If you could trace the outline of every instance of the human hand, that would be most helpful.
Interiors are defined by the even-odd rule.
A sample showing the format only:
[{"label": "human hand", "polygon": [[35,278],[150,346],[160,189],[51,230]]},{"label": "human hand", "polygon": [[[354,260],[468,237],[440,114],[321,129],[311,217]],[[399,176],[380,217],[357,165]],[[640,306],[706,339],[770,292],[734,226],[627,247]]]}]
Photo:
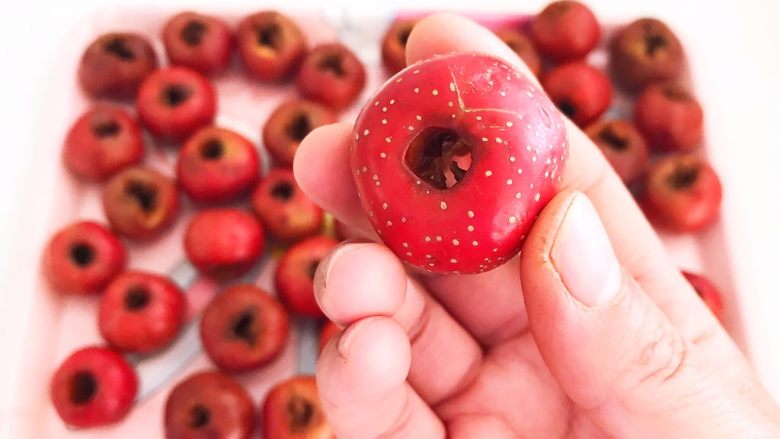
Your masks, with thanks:
[{"label": "human hand", "polygon": [[[608,437],[653,438],[780,437],[780,411],[756,379],[739,350],[667,256],[659,240],[622,183],[592,143],[572,123],[566,123],[571,150],[560,193],[544,209],[525,242],[521,256],[492,271],[476,275],[424,275],[408,269],[381,243],[351,243],[340,246],[320,265],[315,282],[318,301],[328,317],[347,329],[322,352],[317,375],[324,408],[338,438],[419,438]],[[317,203],[366,236],[374,236],[359,202],[348,164],[351,125],[335,124],[315,130],[302,143],[295,160],[295,175],[304,191]],[[408,40],[407,59],[411,62],[452,51],[483,52],[499,56],[527,71],[518,58],[487,30],[463,18],[440,13],[418,23]]]}]

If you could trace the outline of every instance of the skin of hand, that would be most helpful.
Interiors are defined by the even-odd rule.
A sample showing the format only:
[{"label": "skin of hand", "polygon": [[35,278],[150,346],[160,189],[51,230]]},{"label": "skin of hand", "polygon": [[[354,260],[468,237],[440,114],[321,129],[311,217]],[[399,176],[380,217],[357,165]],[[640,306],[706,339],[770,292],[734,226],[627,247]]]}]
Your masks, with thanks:
[{"label": "skin of hand", "polygon": [[[345,329],[323,351],[316,374],[326,415],[339,438],[624,438],[747,438],[780,436],[780,411],[753,374],[745,358],[667,256],[661,243],[622,183],[592,143],[571,122],[567,126],[571,151],[560,192],[539,216],[519,256],[491,272],[475,275],[433,275],[411,272],[386,247],[377,242],[361,207],[347,162],[351,127],[342,123],[318,128],[301,143],[293,168],[303,190],[318,204],[367,237],[367,241],[342,244],[321,263],[315,281],[317,300],[329,318]],[[462,17],[438,13],[418,23],[408,40],[407,60],[411,62],[452,51],[491,53],[527,70],[520,60],[489,31]]]}]

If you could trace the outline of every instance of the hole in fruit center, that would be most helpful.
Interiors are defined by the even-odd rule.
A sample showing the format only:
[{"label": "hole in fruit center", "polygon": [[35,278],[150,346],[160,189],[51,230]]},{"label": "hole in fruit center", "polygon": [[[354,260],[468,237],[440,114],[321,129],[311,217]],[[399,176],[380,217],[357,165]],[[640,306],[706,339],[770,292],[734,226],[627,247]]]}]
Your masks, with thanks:
[{"label": "hole in fruit center", "polygon": [[628,149],[629,143],[627,138],[619,133],[611,126],[607,126],[599,132],[599,138],[611,149],[615,151],[624,151]]},{"label": "hole in fruit center", "polygon": [[202,22],[198,20],[190,20],[181,31],[180,35],[182,39],[187,45],[192,46],[196,46],[200,44],[207,30],[207,26]]},{"label": "hole in fruit center", "polygon": [[272,22],[273,23],[268,23],[256,29],[257,37],[257,44],[277,50],[280,47],[282,40],[281,28],[278,23]]},{"label": "hole in fruit center", "polygon": [[70,247],[69,251],[70,257],[75,264],[80,267],[85,267],[91,264],[95,257],[95,252],[93,247],[89,244],[85,242],[77,242]]},{"label": "hole in fruit center", "polygon": [[94,374],[90,371],[79,371],[70,379],[70,401],[77,406],[86,404],[97,394],[98,384]]},{"label": "hole in fruit center", "polygon": [[108,120],[106,121],[102,121],[95,123],[92,127],[92,131],[96,137],[100,138],[113,137],[119,134],[121,130],[120,125],[116,121],[112,120]]},{"label": "hole in fruit center", "polygon": [[133,285],[128,289],[124,299],[124,305],[127,310],[132,311],[140,310],[146,307],[150,301],[150,295],[147,289],[140,285]]},{"label": "hole in fruit center", "polygon": [[127,45],[127,41],[123,38],[114,38],[105,43],[104,48],[105,51],[123,61],[131,61],[135,60],[135,55],[131,49]]},{"label": "hole in fruit center", "polygon": [[255,328],[255,310],[253,308],[243,312],[236,317],[231,326],[231,332],[233,337],[241,339],[245,341],[250,345],[254,345],[257,334],[257,328]]},{"label": "hole in fruit center", "polygon": [[153,211],[156,206],[157,198],[157,191],[155,187],[143,181],[132,180],[127,183],[125,189],[125,193],[137,202],[137,203],[145,213],[149,213]]},{"label": "hole in fruit center", "polygon": [[163,90],[163,100],[166,105],[170,107],[176,107],[180,105],[190,98],[189,97],[192,95],[192,90],[188,87],[178,84],[173,84],[166,86]]},{"label": "hole in fruit center", "polygon": [[659,52],[663,50],[667,47],[667,41],[665,37],[657,31],[653,25],[647,25],[643,28],[644,32],[645,54],[650,57],[654,56]]},{"label": "hole in fruit center", "polygon": [[206,426],[210,423],[210,417],[211,417],[209,409],[204,406],[200,404],[195,404],[191,409],[189,413],[189,425],[191,428],[198,429],[202,428]]},{"label": "hole in fruit center", "polygon": [[562,113],[564,113],[567,117],[572,118],[574,117],[577,111],[575,105],[570,102],[571,101],[566,100],[559,102],[558,107]]},{"label": "hole in fruit center", "polygon": [[297,142],[301,142],[312,130],[312,124],[308,114],[303,112],[301,112],[294,116],[286,128],[286,133],[289,138]]},{"label": "hole in fruit center", "polygon": [[314,416],[315,409],[313,404],[305,398],[295,395],[289,400],[286,408],[290,418],[290,426],[292,431],[300,431],[306,429]]},{"label": "hole in fruit center", "polygon": [[318,65],[318,69],[324,71],[331,71],[335,76],[340,77],[344,76],[346,73],[342,63],[342,58],[340,54],[336,53],[332,53],[324,56],[320,61]]},{"label": "hole in fruit center", "polygon": [[668,177],[667,181],[674,189],[681,190],[685,190],[694,184],[698,177],[700,169],[696,166],[691,166],[681,165],[674,169],[673,173]]},{"label": "hole in fruit center", "polygon": [[224,144],[220,139],[214,138],[203,143],[200,149],[200,154],[203,159],[209,161],[214,161],[221,158],[224,154]]},{"label": "hole in fruit center", "polygon": [[406,47],[408,40],[409,37],[412,31],[413,27],[412,25],[408,25],[399,30],[397,38],[401,46]]},{"label": "hole in fruit center", "polygon": [[472,158],[472,147],[470,143],[451,130],[442,128],[427,128],[413,139],[405,153],[405,162],[408,168],[422,180],[438,189],[449,189],[461,181],[471,166]]},{"label": "hole in fruit center", "polygon": [[691,99],[686,91],[676,86],[667,86],[662,91],[663,95],[670,100],[678,102],[683,102]]},{"label": "hole in fruit center", "polygon": [[311,261],[310,262],[307,271],[308,277],[313,280],[315,276],[317,269],[319,265],[320,261],[319,259]]},{"label": "hole in fruit center", "polygon": [[286,201],[293,197],[294,190],[293,185],[286,181],[282,181],[277,183],[272,187],[271,194],[274,198],[284,201]]}]

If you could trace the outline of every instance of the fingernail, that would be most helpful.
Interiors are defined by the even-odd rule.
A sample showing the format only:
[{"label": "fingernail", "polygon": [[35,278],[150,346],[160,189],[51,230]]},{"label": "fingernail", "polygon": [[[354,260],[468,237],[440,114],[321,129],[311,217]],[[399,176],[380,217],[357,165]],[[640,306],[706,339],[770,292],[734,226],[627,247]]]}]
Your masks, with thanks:
[{"label": "fingernail", "polygon": [[551,260],[569,293],[578,301],[587,306],[594,307],[607,303],[619,292],[621,280],[620,267],[606,231],[593,205],[585,195],[576,193],[558,227],[550,253]]},{"label": "fingernail", "polygon": [[338,246],[334,249],[323,259],[320,262],[315,273],[314,284],[315,297],[317,297],[321,306],[324,304],[327,291],[327,284],[329,275],[334,266],[335,267],[338,260],[344,254],[349,252],[363,244],[347,242]]}]

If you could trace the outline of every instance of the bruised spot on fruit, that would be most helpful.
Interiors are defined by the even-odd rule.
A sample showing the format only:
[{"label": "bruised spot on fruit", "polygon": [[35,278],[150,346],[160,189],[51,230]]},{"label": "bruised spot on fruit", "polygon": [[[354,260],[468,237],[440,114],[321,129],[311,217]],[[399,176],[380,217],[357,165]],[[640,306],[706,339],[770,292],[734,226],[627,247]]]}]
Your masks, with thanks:
[{"label": "bruised spot on fruit", "polygon": [[210,422],[211,415],[209,409],[201,404],[196,404],[189,410],[189,417],[188,424],[190,428],[196,429],[200,429],[206,427]]},{"label": "bruised spot on fruit", "polygon": [[203,159],[207,161],[214,161],[219,159],[223,157],[225,151],[224,144],[221,139],[213,138],[203,143],[200,149],[200,154]]},{"label": "bruised spot on fruit", "polygon": [[599,139],[603,141],[603,143],[611,149],[615,151],[621,152],[627,150],[629,145],[629,142],[627,138],[619,133],[612,126],[608,125],[600,131],[598,135]]},{"label": "bruised spot on fruit", "polygon": [[231,334],[234,338],[238,338],[245,341],[249,346],[254,346],[257,337],[255,325],[256,321],[254,308],[252,308],[243,312],[236,317],[231,326]]},{"label": "bruised spot on fruit", "polygon": [[113,38],[106,42],[104,46],[104,50],[110,54],[118,58],[123,61],[134,61],[136,57],[134,52],[128,47],[125,39],[120,37],[116,37],[118,38]]},{"label": "bruised spot on fruit", "polygon": [[282,201],[287,201],[291,199],[294,193],[294,188],[289,182],[285,181],[280,181],[273,186],[271,191],[271,195],[275,198]]},{"label": "bruised spot on fruit", "polygon": [[687,189],[693,185],[697,181],[700,169],[699,167],[693,166],[678,166],[667,178],[667,182],[673,189],[682,191]]},{"label": "bruised spot on fruit", "polygon": [[297,142],[301,142],[312,130],[312,125],[311,120],[308,114],[304,112],[300,112],[293,117],[287,126],[285,131],[287,136],[291,139]]},{"label": "bruised spot on fruit", "polygon": [[558,103],[558,107],[562,113],[571,119],[573,119],[577,113],[575,105],[568,101],[565,100]]},{"label": "bruised spot on fruit", "polygon": [[176,107],[187,101],[192,94],[192,90],[190,88],[180,84],[170,84],[163,88],[162,95],[162,100],[165,105],[171,107]]},{"label": "bruised spot on fruit", "polygon": [[281,46],[282,40],[282,35],[281,28],[277,22],[270,22],[256,28],[257,40],[258,45],[270,48],[277,51]]},{"label": "bruised spot on fruit", "polygon": [[70,379],[69,394],[70,400],[74,405],[78,406],[86,404],[97,394],[98,384],[94,374],[90,371],[79,371]]},{"label": "bruised spot on fruit", "polygon": [[92,131],[96,137],[101,139],[109,137],[114,137],[120,133],[121,129],[120,125],[114,120],[107,120],[103,121],[100,121],[92,125]]},{"label": "bruised spot on fruit", "polygon": [[95,257],[95,252],[93,247],[89,244],[85,242],[77,242],[70,247],[69,251],[71,260],[78,266],[83,268],[91,264]]},{"label": "bruised spot on fruit", "polygon": [[668,86],[664,87],[662,92],[665,97],[672,101],[679,102],[683,102],[687,101],[691,99],[689,94],[684,90],[679,87],[675,86]]},{"label": "bruised spot on fruit", "polygon": [[157,189],[153,186],[145,182],[136,180],[130,180],[125,187],[125,193],[137,203],[145,213],[149,213],[153,211],[157,204]]},{"label": "bruised spot on fruit", "polygon": [[140,285],[133,285],[128,290],[124,298],[124,305],[127,310],[132,311],[137,311],[146,307],[150,301],[150,295],[147,289]]},{"label": "bruised spot on fruit", "polygon": [[294,432],[299,432],[307,429],[314,415],[315,409],[313,404],[308,400],[296,395],[289,400],[286,408],[290,419],[290,430]]},{"label": "bruised spot on fruit", "polygon": [[317,68],[322,71],[329,71],[333,73],[336,77],[342,77],[346,75],[346,71],[343,65],[343,59],[341,55],[337,53],[330,53],[323,56],[319,61]]},{"label": "bruised spot on fruit", "polygon": [[183,41],[188,45],[192,47],[200,44],[207,30],[206,24],[198,20],[190,20],[181,31],[180,35]]},{"label": "bruised spot on fruit", "polygon": [[405,164],[417,176],[430,185],[438,189],[449,189],[461,181],[470,168],[472,159],[472,145],[452,130],[441,128],[428,128],[416,136],[409,145],[405,154]]}]

